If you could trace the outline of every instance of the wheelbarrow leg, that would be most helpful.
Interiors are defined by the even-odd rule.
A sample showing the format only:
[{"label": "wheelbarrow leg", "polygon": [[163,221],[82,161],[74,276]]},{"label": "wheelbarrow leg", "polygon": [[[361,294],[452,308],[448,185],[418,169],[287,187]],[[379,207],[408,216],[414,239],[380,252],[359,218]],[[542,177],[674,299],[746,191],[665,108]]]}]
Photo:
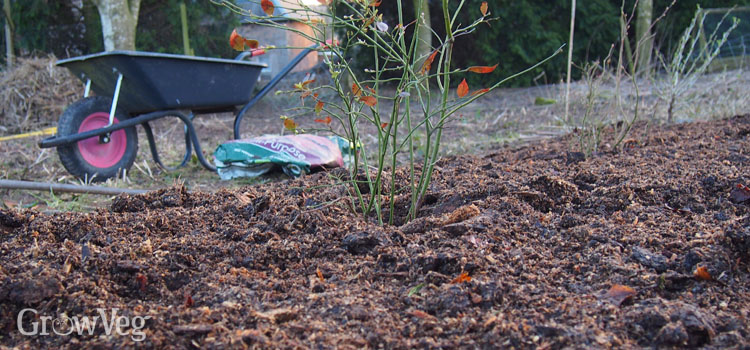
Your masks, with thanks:
[{"label": "wheelbarrow leg", "polygon": [[309,53],[318,47],[318,43],[305,49],[290,62],[266,85],[245,105],[243,107],[236,115],[234,123],[234,139],[241,139],[240,128],[242,119],[247,110],[253,106],[270,91]]},{"label": "wheelbarrow leg", "polygon": [[187,130],[187,127],[185,127],[185,142],[186,150],[183,159],[180,164],[173,168],[165,165],[161,160],[158,154],[153,133],[149,123],[147,122],[142,124],[142,126],[146,133],[149,144],[150,151],[152,155],[153,160],[162,168],[169,171],[173,171],[181,167],[185,166],[190,159],[191,158],[192,148],[190,136]]},{"label": "wheelbarrow leg", "polygon": [[170,171],[183,166],[191,159],[192,149],[194,149],[197,159],[203,167],[211,171],[216,171],[216,168],[207,161],[203,155],[192,121],[193,115],[192,113],[188,116],[176,111],[175,111],[163,116],[173,116],[179,118],[185,126],[185,137],[186,151],[183,159],[180,165],[175,168],[171,168],[164,165],[161,161],[155,146],[155,140],[149,124],[144,122],[142,125],[146,131],[150,149],[154,160],[160,166]]},{"label": "wheelbarrow leg", "polygon": [[204,157],[198,140],[197,135],[191,122],[186,116],[180,114],[178,117],[186,124],[191,142],[194,147],[195,153],[197,157],[199,162],[203,165],[203,167],[213,172],[217,172],[217,168],[209,163]]}]

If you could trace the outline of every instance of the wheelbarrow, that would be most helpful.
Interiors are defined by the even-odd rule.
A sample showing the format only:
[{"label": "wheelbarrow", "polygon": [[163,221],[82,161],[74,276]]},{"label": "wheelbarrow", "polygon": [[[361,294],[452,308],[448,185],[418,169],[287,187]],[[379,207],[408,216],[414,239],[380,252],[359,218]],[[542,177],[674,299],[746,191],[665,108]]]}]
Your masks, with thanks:
[{"label": "wheelbarrow", "polygon": [[[241,123],[245,113],[271,90],[308,54],[319,46],[313,45],[303,50],[258,92],[252,96],[253,89],[261,71],[267,65],[245,61],[244,59],[266,53],[262,48],[243,52],[233,60],[146,52],[114,51],[81,56],[58,61],[57,65],[65,67],[85,83],[84,98],[68,106],[59,119],[56,135],[39,141],[40,148],[56,147],[62,164],[72,174],[86,181],[101,181],[120,175],[131,167],[136,157],[138,146],[136,124],[144,128],[153,160],[164,169],[172,169],[163,164],[158,154],[153,133],[149,121],[167,117],[177,117],[185,126],[185,154],[178,167],[184,166],[192,157],[193,149],[200,164],[208,170],[215,171],[215,167],[204,158],[192,121],[195,115],[236,110],[234,122],[234,138],[239,140]],[[97,96],[88,96],[92,88]]]}]

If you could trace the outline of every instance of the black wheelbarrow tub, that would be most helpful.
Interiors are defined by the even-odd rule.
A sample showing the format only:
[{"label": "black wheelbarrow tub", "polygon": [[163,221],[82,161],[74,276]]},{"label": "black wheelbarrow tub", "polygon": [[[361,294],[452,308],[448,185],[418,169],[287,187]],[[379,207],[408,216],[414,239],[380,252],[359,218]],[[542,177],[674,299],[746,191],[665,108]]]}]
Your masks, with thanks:
[{"label": "black wheelbarrow tub", "polygon": [[206,110],[226,110],[246,103],[252,98],[252,91],[261,71],[267,65],[245,61],[145,52],[123,51],[111,51],[60,60],[57,65],[65,67],[83,81],[91,80],[91,89],[99,96],[113,97],[119,72],[123,77],[117,105],[132,114],[175,109]]}]

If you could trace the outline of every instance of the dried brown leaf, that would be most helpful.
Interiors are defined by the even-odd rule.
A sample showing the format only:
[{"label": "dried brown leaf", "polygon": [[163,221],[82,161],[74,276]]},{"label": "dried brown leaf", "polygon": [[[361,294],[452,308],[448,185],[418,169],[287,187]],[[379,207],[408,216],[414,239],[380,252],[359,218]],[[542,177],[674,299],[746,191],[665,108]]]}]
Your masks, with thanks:
[{"label": "dried brown leaf", "polygon": [[628,286],[616,284],[610,288],[604,296],[604,298],[610,299],[615,305],[620,305],[627,300],[637,294],[636,290]]},{"label": "dried brown leaf", "polygon": [[488,3],[485,1],[483,1],[480,6],[480,10],[483,16],[486,16],[488,12]]},{"label": "dried brown leaf", "polygon": [[450,283],[453,284],[457,284],[471,281],[471,278],[468,273],[464,271],[460,275],[453,279]]},{"label": "dried brown leaf", "polygon": [[279,308],[277,309],[271,310],[264,312],[255,311],[254,316],[261,318],[267,319],[275,323],[282,323],[296,318],[297,313],[294,309],[288,308]]},{"label": "dried brown leaf", "polygon": [[415,317],[422,319],[434,319],[435,317],[423,311],[419,310],[412,310],[409,314]]},{"label": "dried brown leaf", "polygon": [[709,281],[713,279],[707,268],[704,266],[698,266],[694,272],[693,274],[696,279],[700,280]]},{"label": "dried brown leaf", "polygon": [[316,270],[316,274],[320,282],[325,282],[325,279],[320,269],[318,267]]}]

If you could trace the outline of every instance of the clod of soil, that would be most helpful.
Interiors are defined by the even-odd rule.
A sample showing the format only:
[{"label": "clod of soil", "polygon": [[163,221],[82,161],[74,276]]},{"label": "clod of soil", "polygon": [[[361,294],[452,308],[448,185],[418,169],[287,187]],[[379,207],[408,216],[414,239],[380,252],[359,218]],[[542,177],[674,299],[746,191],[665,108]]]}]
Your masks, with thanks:
[{"label": "clod of soil", "polygon": [[[346,188],[324,173],[298,179],[212,193],[190,192],[181,187],[114,199],[110,209],[82,214],[0,210],[0,344],[20,348],[196,348],[236,348],[246,346],[273,348],[518,348],[749,347],[750,341],[750,206],[741,189],[750,184],[750,115],[725,120],[654,128],[619,153],[601,153],[587,159],[570,152],[575,135],[514,149],[502,148],[484,157],[464,156],[443,159],[436,165],[434,181],[416,220],[402,225],[404,213],[395,212],[399,225],[381,227],[351,211]],[[138,343],[130,333],[107,335],[101,322],[92,333],[26,336],[17,329],[18,314],[29,307],[38,314],[25,313],[20,321],[27,330],[42,317],[97,316],[97,307],[127,317],[150,317],[143,323],[144,339]],[[397,188],[405,187],[406,171],[396,171]]]}]

